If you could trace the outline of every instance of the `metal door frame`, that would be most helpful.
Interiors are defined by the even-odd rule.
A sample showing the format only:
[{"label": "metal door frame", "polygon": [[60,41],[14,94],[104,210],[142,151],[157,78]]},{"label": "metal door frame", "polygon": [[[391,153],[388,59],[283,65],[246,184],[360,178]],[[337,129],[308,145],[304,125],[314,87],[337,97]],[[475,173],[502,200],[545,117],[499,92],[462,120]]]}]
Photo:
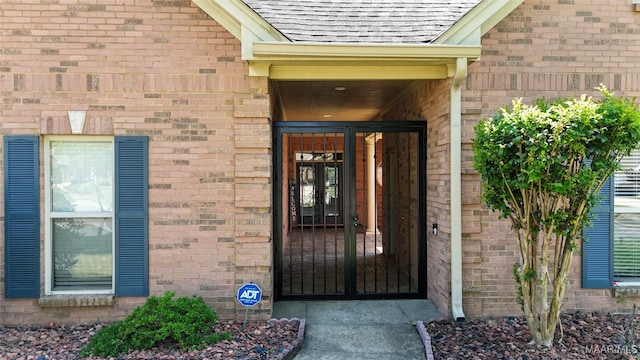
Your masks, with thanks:
[{"label": "metal door frame", "polygon": [[[273,159],[274,163],[273,186],[273,212],[274,216],[273,227],[274,243],[273,252],[275,269],[274,274],[274,300],[331,299],[365,299],[388,298],[426,298],[427,261],[426,247],[426,121],[369,121],[367,122],[273,122]],[[418,290],[414,293],[359,294],[355,291],[356,283],[353,277],[355,273],[355,262],[348,259],[355,259],[356,243],[352,241],[345,250],[345,295],[314,294],[310,295],[283,295],[282,286],[283,267],[282,254],[283,233],[281,224],[287,214],[283,214],[283,202],[286,197],[283,191],[282,139],[284,134],[329,133],[344,134],[344,145],[343,172],[345,188],[342,195],[345,230],[345,238],[353,239],[355,231],[353,226],[348,226],[352,215],[356,213],[356,199],[355,195],[356,183],[356,157],[355,142],[356,134],[365,132],[396,133],[416,132],[422,141],[418,141],[418,217],[417,232],[418,254]]]}]

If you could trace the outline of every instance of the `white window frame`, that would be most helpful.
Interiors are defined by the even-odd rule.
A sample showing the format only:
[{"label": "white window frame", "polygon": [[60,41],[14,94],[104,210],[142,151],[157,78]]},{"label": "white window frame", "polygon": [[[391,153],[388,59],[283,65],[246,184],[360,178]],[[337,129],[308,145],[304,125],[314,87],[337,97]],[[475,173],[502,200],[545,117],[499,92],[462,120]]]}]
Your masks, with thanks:
[{"label": "white window frame", "polygon": [[[88,142],[110,142],[113,146],[114,142],[114,136],[82,136],[75,135],[71,136],[45,136],[44,140],[44,180],[45,184],[44,188],[45,220],[45,242],[44,246],[45,252],[45,295],[84,294],[115,294],[115,231],[112,232],[112,237],[111,241],[112,249],[112,284],[111,289],[64,290],[53,290],[53,256],[52,233],[52,219],[68,217],[77,218],[112,218],[112,224],[115,224],[115,213],[113,209],[107,212],[58,212],[52,218],[51,203],[51,157],[50,144],[52,141],[85,143]],[[113,204],[115,204],[115,179],[113,179],[112,194]],[[115,176],[113,167],[111,173]]]}]

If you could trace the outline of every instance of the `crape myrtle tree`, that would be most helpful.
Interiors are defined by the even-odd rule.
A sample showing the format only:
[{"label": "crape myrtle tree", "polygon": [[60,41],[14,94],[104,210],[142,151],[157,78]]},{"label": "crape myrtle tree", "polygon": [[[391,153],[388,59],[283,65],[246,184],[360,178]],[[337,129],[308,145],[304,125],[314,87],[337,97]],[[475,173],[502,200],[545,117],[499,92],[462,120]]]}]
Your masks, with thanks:
[{"label": "crape myrtle tree", "polygon": [[475,137],[472,144],[474,166],[481,176],[483,193],[482,198],[489,208],[510,221],[515,234],[519,257],[513,268],[518,294],[518,301],[523,309],[534,344],[552,346],[567,286],[573,253],[582,239],[583,229],[590,224],[589,210],[597,203],[599,190],[614,171],[620,168],[619,161],[640,145],[640,113],[634,99],[616,97],[601,85],[598,89],[603,97],[597,101],[584,95],[578,98],[553,101],[539,100],[527,106],[520,98],[513,101],[511,108],[504,106],[495,117],[483,120],[475,126]]}]

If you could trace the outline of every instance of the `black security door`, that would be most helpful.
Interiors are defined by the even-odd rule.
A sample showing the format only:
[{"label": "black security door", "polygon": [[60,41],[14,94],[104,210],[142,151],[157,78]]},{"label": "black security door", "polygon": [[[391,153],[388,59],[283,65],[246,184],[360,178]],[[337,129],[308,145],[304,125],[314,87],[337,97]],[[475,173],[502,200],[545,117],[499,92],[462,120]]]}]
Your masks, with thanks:
[{"label": "black security door", "polygon": [[275,174],[275,227],[276,298],[281,299],[320,298],[357,298],[424,297],[426,286],[424,215],[425,203],[425,123],[409,122],[306,123],[276,122],[274,126]]}]

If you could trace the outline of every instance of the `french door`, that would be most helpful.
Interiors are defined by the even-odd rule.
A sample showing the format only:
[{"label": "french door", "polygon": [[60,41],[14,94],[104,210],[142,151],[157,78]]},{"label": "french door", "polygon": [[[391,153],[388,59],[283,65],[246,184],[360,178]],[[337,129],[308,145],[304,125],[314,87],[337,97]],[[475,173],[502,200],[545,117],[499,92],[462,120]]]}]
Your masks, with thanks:
[{"label": "french door", "polygon": [[[297,198],[296,202],[300,211],[297,220],[299,224],[315,225],[326,224],[342,224],[343,220],[342,203],[342,175],[343,169],[342,162],[328,163],[325,161],[318,162],[312,161],[307,162],[301,161],[296,164],[297,173],[297,177],[296,181],[298,190],[295,194]],[[325,157],[330,154],[320,154]]]}]

